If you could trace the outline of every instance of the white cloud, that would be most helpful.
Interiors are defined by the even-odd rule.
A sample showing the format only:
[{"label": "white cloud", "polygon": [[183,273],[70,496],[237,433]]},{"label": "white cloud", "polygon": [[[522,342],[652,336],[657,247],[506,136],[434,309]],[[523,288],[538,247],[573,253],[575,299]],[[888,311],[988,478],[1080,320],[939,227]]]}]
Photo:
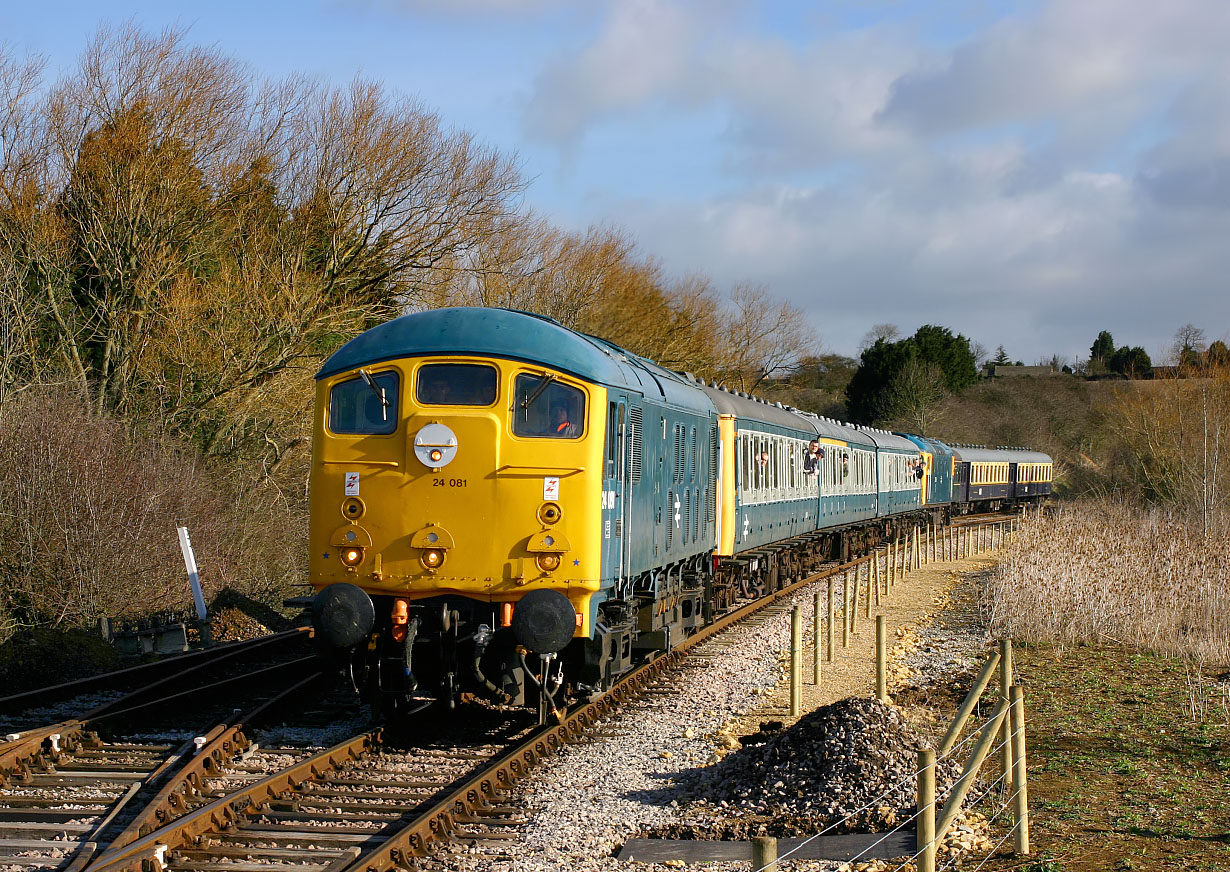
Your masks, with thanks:
[{"label": "white cloud", "polygon": [[635,0],[614,6],[595,39],[552,64],[539,77],[527,125],[544,140],[578,143],[587,131],[635,117],[652,139],[655,112],[722,113],[727,121],[716,164],[732,170],[722,196],[652,203],[626,200],[613,184],[591,203],[595,216],[625,224],[675,271],[705,270],[722,283],[759,281],[805,308],[832,347],[849,351],[870,324],[891,321],[907,328],[939,322],[1024,359],[1087,349],[1098,329],[1112,329],[1120,342],[1156,347],[1188,320],[1219,336],[1230,326],[1230,301],[1223,279],[1230,268],[1230,59],[1230,5],[1221,1],[1057,0],[1002,19],[952,48],[924,44],[893,22],[805,37],[732,27],[738,16],[709,15],[705,3]]},{"label": "white cloud", "polygon": [[591,124],[606,116],[663,97],[675,97],[687,89],[685,82],[695,74],[693,46],[698,36],[694,22],[681,7],[667,0],[626,0],[613,5],[604,29],[584,50],[556,60],[539,75],[536,90],[526,110],[525,129],[532,137],[567,143],[575,139]]}]

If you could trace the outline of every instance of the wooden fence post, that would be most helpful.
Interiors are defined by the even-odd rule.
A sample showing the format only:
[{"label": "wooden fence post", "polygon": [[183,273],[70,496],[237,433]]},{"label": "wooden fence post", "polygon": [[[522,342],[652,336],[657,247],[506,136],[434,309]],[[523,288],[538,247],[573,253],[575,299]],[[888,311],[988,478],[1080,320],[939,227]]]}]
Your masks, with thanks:
[{"label": "wooden fence post", "polygon": [[[1006,706],[1010,703],[1010,690],[1014,683],[1013,676],[1013,659],[1012,642],[1009,638],[1000,641],[1000,702]],[[1005,791],[1011,791],[1013,776],[1011,734],[1011,723],[1005,719],[1002,737],[1003,745],[1000,751],[1000,769],[1004,776]]]},{"label": "wooden fence post", "polygon": [[875,604],[878,608],[881,603],[881,579],[879,555],[878,551],[873,550],[872,555],[872,583],[874,584],[875,596]]},{"label": "wooden fence post", "polygon": [[778,853],[777,838],[769,836],[759,836],[752,839],[752,872],[778,872]]},{"label": "wooden fence post", "polygon": [[819,687],[821,680],[822,645],[821,640],[823,623],[822,614],[822,594],[818,591],[814,594],[813,613],[813,684]]},{"label": "wooden fence post", "polygon": [[865,564],[867,577],[866,594],[864,618],[870,622],[872,612],[872,581],[870,569],[870,564]]},{"label": "wooden fence post", "polygon": [[802,619],[800,606],[794,605],[791,612],[790,679],[791,683],[790,692],[790,712],[792,717],[798,717],[801,712],[801,663]]},{"label": "wooden fence post", "polygon": [[843,578],[842,587],[842,610],[841,614],[842,632],[841,648],[846,648],[849,644],[850,625],[848,604],[849,602],[849,595],[848,574]]},{"label": "wooden fence post", "polygon": [[1018,854],[1029,855],[1030,849],[1028,800],[1026,757],[1025,724],[1022,687],[1013,685],[1010,696],[1012,740],[1014,763],[1014,779],[1016,790],[1014,797],[1014,814],[1016,819],[1015,834],[1015,849]]},{"label": "wooden fence post", "polygon": [[827,579],[827,611],[826,634],[826,659],[831,663],[834,658],[834,632],[835,608],[833,587],[834,587],[833,577],[830,575]]},{"label": "wooden fence post", "polygon": [[857,634],[858,595],[859,591],[857,564],[852,574],[849,572],[846,573],[846,583],[850,590],[850,600],[851,606],[849,614],[850,634]]},{"label": "wooden fence post", "polygon": [[880,702],[887,703],[889,699],[887,688],[887,640],[886,617],[882,614],[876,616],[876,697]]},{"label": "wooden fence post", "polygon": [[935,872],[936,847],[935,842],[935,751],[930,749],[918,749],[918,778],[917,797],[916,848],[919,872]]}]

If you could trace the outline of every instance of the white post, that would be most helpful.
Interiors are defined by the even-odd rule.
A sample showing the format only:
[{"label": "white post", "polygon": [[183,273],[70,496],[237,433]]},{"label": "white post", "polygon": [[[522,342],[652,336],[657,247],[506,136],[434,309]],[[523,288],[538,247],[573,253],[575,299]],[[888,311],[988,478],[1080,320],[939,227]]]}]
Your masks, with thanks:
[{"label": "white post", "polygon": [[179,526],[178,530],[179,540],[183,554],[196,609],[201,626],[202,639],[207,646],[211,641],[208,628],[208,615],[196,562],[187,527]]}]

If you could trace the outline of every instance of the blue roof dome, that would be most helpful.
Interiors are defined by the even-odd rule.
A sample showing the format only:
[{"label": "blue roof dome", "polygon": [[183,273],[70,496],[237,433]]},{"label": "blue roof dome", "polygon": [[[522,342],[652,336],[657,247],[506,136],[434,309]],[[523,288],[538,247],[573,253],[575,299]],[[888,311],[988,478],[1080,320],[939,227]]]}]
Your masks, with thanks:
[{"label": "blue roof dome", "polygon": [[317,375],[319,379],[367,365],[400,358],[446,354],[490,356],[536,363],[566,372],[592,382],[613,385],[626,385],[625,367],[611,348],[570,330],[551,319],[514,310],[472,307],[456,307],[431,310],[404,315],[370,329],[347,343],[330,357]]}]

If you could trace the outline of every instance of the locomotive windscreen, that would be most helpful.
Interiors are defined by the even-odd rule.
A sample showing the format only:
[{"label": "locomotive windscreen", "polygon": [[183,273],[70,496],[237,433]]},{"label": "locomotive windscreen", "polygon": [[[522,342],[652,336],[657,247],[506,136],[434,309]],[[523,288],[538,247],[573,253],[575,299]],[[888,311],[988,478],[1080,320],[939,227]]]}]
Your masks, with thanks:
[{"label": "locomotive windscreen", "polygon": [[419,403],[426,405],[488,406],[495,402],[497,391],[497,372],[493,367],[477,364],[430,364],[419,367],[417,379],[416,398]]},{"label": "locomotive windscreen", "polygon": [[328,416],[328,426],[330,431],[337,434],[356,435],[386,435],[397,431],[399,380],[397,372],[388,371],[371,375],[371,386],[362,378],[350,379],[333,387],[330,393]]}]

